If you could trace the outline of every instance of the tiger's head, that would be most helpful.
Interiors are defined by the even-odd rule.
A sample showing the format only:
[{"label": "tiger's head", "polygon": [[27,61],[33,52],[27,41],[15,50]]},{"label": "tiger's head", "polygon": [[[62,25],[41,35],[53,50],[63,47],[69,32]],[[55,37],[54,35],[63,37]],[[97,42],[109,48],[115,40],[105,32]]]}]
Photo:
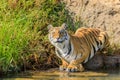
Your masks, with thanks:
[{"label": "tiger's head", "polygon": [[49,40],[50,40],[52,44],[57,43],[62,43],[67,40],[69,39],[69,38],[68,34],[66,30],[67,26],[64,22],[61,26],[57,27],[53,27],[52,25],[48,25],[49,35],[48,34]]}]

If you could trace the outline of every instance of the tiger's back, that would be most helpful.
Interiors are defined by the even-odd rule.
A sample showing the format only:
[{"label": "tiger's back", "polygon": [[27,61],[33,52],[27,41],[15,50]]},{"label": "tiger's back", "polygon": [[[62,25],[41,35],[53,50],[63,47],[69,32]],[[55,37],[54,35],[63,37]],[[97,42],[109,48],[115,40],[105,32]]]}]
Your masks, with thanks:
[{"label": "tiger's back", "polygon": [[98,29],[92,28],[87,28],[81,27],[83,28],[80,28],[76,31],[74,35],[73,36],[72,34],[70,39],[74,47],[74,50],[73,54],[77,55],[81,54],[82,55],[81,58],[83,57],[84,58],[77,61],[81,62],[80,61],[85,63],[86,62],[93,57],[98,50],[102,50],[103,48],[107,48],[109,45],[108,37],[107,33],[102,31]]}]

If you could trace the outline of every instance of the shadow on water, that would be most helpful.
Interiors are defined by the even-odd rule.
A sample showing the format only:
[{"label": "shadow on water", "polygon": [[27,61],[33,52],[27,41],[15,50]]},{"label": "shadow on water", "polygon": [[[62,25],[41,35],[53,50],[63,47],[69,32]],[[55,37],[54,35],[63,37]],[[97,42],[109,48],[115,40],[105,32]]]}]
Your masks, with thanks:
[{"label": "shadow on water", "polygon": [[120,80],[120,72],[119,68],[118,70],[105,70],[95,71],[91,71],[79,72],[73,73],[61,72],[57,69],[50,69],[52,70],[42,71],[27,71],[19,74],[13,75],[15,76],[10,76],[6,78],[2,78],[2,80]]}]

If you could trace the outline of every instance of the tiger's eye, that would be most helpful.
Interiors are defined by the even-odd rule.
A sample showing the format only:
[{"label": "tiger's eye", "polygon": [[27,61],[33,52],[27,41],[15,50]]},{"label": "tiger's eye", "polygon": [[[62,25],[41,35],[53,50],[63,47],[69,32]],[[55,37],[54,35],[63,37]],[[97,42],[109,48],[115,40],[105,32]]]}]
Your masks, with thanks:
[{"label": "tiger's eye", "polygon": [[59,32],[61,36],[62,35],[65,33],[62,31]]}]

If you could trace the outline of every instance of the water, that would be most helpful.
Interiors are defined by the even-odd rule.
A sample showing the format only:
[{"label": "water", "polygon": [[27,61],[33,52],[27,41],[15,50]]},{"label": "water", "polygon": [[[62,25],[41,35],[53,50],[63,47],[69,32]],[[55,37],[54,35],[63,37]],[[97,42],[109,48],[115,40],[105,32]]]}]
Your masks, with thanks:
[{"label": "water", "polygon": [[61,72],[55,69],[51,70],[45,71],[29,71],[14,75],[15,76],[10,76],[6,78],[2,78],[2,80],[120,80],[120,70],[114,70],[100,71],[91,71],[79,72],[73,73]]}]

